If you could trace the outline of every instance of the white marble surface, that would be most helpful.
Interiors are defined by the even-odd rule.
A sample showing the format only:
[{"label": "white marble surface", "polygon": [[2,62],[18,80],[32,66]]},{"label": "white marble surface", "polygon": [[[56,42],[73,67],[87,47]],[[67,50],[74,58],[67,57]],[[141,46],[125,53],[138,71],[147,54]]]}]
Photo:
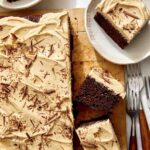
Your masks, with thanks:
[{"label": "white marble surface", "polygon": [[[84,8],[86,7],[90,0],[43,0],[41,3],[36,6],[32,8],[29,9],[45,9],[62,8],[76,8],[74,7],[80,8]],[[150,76],[150,71],[149,67],[150,63],[150,58],[146,59],[146,60],[142,62],[142,71],[144,72],[144,76],[145,75],[149,74]],[[128,140],[130,135],[129,135],[131,127],[131,122],[129,117],[127,115],[127,130]],[[137,131],[138,137],[138,150],[142,150],[140,138],[139,130]],[[0,8],[0,11],[9,11],[7,10],[2,9],[4,8]],[[137,121],[138,122],[137,125],[137,129],[139,129],[139,122]],[[144,103],[145,105],[145,101],[144,99]],[[138,53],[138,50],[137,51]]]}]

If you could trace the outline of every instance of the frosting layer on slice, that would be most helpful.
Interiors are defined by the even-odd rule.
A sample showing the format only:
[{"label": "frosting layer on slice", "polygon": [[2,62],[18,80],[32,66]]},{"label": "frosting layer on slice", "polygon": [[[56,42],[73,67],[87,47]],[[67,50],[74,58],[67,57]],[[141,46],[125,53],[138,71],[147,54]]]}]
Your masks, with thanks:
[{"label": "frosting layer on slice", "polygon": [[98,68],[94,67],[88,75],[90,77],[94,79],[99,83],[100,83],[106,87],[111,91],[112,91],[117,95],[118,95],[123,98],[125,97],[125,93],[123,85],[117,80],[109,73],[105,71],[100,68]]}]

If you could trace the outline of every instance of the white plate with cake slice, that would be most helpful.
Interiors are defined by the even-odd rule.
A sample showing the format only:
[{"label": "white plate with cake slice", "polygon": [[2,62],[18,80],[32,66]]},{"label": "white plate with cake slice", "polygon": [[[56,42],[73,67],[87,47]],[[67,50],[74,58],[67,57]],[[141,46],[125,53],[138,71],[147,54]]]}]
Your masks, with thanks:
[{"label": "white plate with cake slice", "polygon": [[[109,61],[116,64],[124,64],[122,65],[136,63],[141,61],[150,56],[150,20],[147,25],[145,25],[141,31],[137,31],[139,32],[135,37],[132,42],[127,44],[129,45],[127,46],[123,49],[119,46],[114,41],[94,19],[95,16],[97,11],[96,10],[97,5],[102,1],[100,0],[92,0],[89,4],[86,10],[85,17],[85,24],[87,33],[90,40],[92,44],[99,54]],[[126,10],[124,12],[126,13],[125,15],[129,18],[128,20],[134,19],[137,21],[137,25],[142,17],[140,16],[137,17],[136,15],[141,15],[141,14],[136,13],[132,15],[132,11],[127,12],[125,12],[127,10],[128,11],[128,8],[126,8]],[[150,1],[148,0],[144,0],[146,7],[150,8]],[[129,33],[132,32],[134,33],[134,31],[130,30]],[[125,33],[125,37],[126,36],[129,34]],[[117,0],[119,1],[121,0]]]},{"label": "white plate with cake slice", "polygon": [[0,0],[0,6],[7,9],[16,10],[25,9],[33,6],[37,4],[43,0]]}]

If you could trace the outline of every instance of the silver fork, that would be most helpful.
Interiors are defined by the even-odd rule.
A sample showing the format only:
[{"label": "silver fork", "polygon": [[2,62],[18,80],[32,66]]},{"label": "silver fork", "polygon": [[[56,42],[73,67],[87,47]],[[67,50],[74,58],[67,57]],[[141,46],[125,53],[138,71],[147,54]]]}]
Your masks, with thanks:
[{"label": "silver fork", "polygon": [[138,64],[134,64],[132,65],[127,65],[126,70],[126,84],[127,100],[127,112],[129,115],[132,121],[131,135],[130,138],[130,148],[131,150],[135,150],[137,149],[136,138],[136,132],[135,127],[136,119],[139,113],[140,99],[140,91],[142,90],[143,86],[143,81],[140,69],[140,65]]}]

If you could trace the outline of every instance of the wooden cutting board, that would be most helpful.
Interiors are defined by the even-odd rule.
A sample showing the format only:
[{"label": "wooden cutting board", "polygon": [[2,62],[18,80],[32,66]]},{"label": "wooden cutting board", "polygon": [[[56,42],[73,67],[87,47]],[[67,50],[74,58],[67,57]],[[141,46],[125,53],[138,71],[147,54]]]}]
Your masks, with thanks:
[{"label": "wooden cutting board", "polygon": [[[73,94],[74,96],[77,92],[80,86],[89,72],[92,66],[99,66],[109,71],[114,77],[118,79],[124,84],[124,71],[123,66],[116,65],[109,62],[102,58],[94,49],[90,43],[86,34],[84,24],[84,9],[70,9],[66,11],[70,12],[69,13],[71,26],[71,30],[73,37],[72,58],[72,71],[74,80],[73,89]],[[110,113],[109,116],[113,125],[118,138],[121,146],[121,150],[127,150],[126,133],[126,120],[125,101],[121,100],[113,109]],[[41,15],[47,12],[58,11],[58,10],[31,11],[29,9],[28,11],[10,12],[1,13],[0,15],[3,16],[18,15],[16,16],[37,15]],[[79,150],[82,148],[81,147],[78,141],[75,136],[74,140],[74,144],[75,150]],[[86,110],[85,116],[91,115],[92,113],[87,111]],[[101,112],[98,114],[101,115]],[[95,115],[94,111],[93,115]]]}]

